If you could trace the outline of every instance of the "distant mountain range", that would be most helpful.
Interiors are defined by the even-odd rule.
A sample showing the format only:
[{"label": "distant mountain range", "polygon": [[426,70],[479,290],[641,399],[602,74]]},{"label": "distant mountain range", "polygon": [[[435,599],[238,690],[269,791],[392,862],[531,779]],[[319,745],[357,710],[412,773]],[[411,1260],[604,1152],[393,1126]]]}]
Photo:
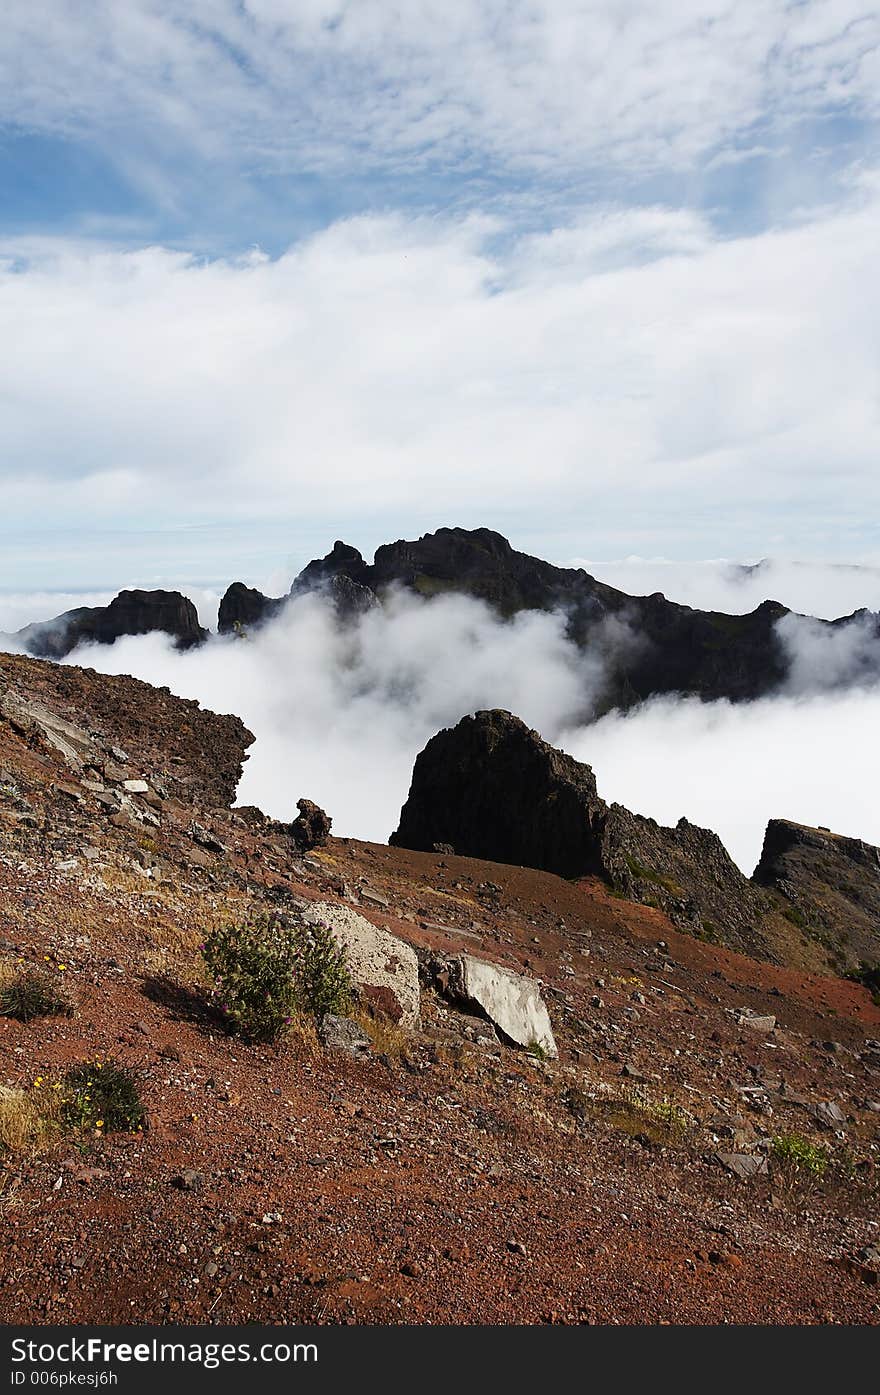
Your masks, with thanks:
[{"label": "distant mountain range", "polygon": [[[219,604],[218,627],[220,634],[251,633],[278,616],[288,600],[308,592],[324,592],[332,599],[341,623],[379,604],[393,587],[427,598],[454,592],[480,599],[506,620],[523,611],[563,611],[572,642],[601,653],[609,673],[602,707],[629,707],[652,696],[672,693],[738,701],[758,698],[777,689],[787,676],[787,659],[776,628],[789,609],[771,598],[744,616],[701,610],[667,600],[664,595],[632,596],[595,579],[582,568],[562,568],[513,549],[505,537],[488,529],[441,528],[414,541],[401,540],[379,547],[371,564],[352,546],[338,540],[326,556],[308,563],[284,597],[270,597],[237,581],[230,585]],[[175,591],[123,591],[107,606],[76,609],[18,631],[14,638],[30,655],[60,659],[84,643],[111,643],[122,636],[161,631],[171,636],[180,649],[197,646],[209,638],[191,601]],[[829,633],[861,616],[876,639],[880,675],[880,616],[863,610],[836,620],[812,622]]]}]

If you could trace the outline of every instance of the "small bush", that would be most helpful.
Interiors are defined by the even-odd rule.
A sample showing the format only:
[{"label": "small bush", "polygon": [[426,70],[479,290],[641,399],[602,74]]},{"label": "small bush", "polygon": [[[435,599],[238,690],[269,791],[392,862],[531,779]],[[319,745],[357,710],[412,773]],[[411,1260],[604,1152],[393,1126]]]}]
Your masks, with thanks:
[{"label": "small bush", "polygon": [[55,1015],[73,1015],[73,1005],[63,988],[46,972],[32,968],[17,968],[4,973],[0,986],[0,1016],[11,1017],[26,1024],[39,1017]]},{"label": "small bush", "polygon": [[147,1124],[146,1110],[141,1099],[137,1078],[133,1071],[111,1060],[85,1062],[70,1069],[64,1077],[62,1088],[62,1118],[65,1124],[82,1129],[92,1129],[104,1132],[134,1132],[143,1130]]},{"label": "small bush", "polygon": [[350,1009],[353,995],[344,949],[337,944],[329,928],[323,924],[314,926],[299,922],[291,926],[264,917],[242,925],[226,925],[212,931],[202,949],[212,983],[212,993],[231,1030],[251,1041],[274,1041],[285,1033],[299,1011],[320,1015],[329,1012],[343,1015]]},{"label": "small bush", "polygon": [[800,1134],[793,1132],[774,1136],[771,1142],[771,1156],[776,1164],[785,1172],[791,1175],[802,1175],[815,1180],[821,1179],[825,1174],[829,1161],[828,1151],[824,1146],[814,1144]]}]

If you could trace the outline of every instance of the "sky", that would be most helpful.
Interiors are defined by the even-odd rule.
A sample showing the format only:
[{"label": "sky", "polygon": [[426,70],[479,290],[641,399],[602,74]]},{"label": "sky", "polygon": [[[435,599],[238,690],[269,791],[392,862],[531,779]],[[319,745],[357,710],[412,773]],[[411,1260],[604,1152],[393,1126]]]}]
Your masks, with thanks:
[{"label": "sky", "polygon": [[494,527],[539,556],[614,568],[727,560],[880,564],[880,149],[880,11],[857,0],[419,0],[40,0],[6,0],[0,53],[0,595],[106,593],[134,583],[214,590],[237,578],[260,583],[293,573],[341,536],[370,554],[378,543],[451,524]]}]

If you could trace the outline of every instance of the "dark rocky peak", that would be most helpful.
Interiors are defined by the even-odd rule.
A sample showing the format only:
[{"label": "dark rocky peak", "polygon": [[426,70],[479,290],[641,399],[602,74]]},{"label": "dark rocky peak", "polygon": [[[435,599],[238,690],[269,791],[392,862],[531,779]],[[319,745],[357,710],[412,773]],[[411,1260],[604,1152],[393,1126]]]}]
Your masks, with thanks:
[{"label": "dark rocky peak", "polygon": [[735,865],[716,834],[682,820],[673,830],[599,797],[592,768],[553,748],[512,713],[497,710],[480,712],[435,735],[416,759],[410,791],[390,844],[425,852],[445,843],[461,855],[543,869],[568,878],[598,875],[629,899],[659,907],[683,928],[753,953],[767,953],[761,924],[769,903]]},{"label": "dark rocky peak", "polygon": [[786,905],[785,915],[803,935],[819,942],[829,951],[835,967],[844,971],[857,971],[861,965],[880,967],[880,849],[861,840],[836,834],[827,828],[815,828],[780,819],[772,819],[767,826],[761,857],[754,874],[754,881],[779,893]]},{"label": "dark rocky peak", "polygon": [[368,584],[366,575],[369,569],[361,553],[355,548],[338,539],[329,554],[324,558],[311,561],[298,575],[291,588],[291,595],[318,588],[335,577],[343,575],[360,584]]},{"label": "dark rocky peak", "polygon": [[19,631],[16,638],[35,657],[60,658],[70,653],[79,645],[85,643],[111,644],[123,636],[162,632],[171,636],[180,650],[201,644],[207,637],[207,631],[201,627],[195,605],[179,592],[126,590],[121,592],[105,607],[78,608],[47,621],[30,625]]},{"label": "dark rocky peak", "polygon": [[259,626],[276,615],[284,605],[286,598],[272,598],[265,595],[255,588],[251,588],[240,582],[235,582],[230,585],[221,600],[218,612],[218,630],[220,634],[242,633]]}]

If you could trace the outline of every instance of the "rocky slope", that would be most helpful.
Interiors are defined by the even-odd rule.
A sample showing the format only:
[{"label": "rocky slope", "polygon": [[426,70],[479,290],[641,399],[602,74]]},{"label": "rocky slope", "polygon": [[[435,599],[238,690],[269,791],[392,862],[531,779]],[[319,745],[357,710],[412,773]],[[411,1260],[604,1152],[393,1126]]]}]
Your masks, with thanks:
[{"label": "rocky slope", "polygon": [[[678,932],[663,911],[614,896],[599,878],[576,879],[444,853],[410,851],[334,838],[304,856],[288,826],[228,805],[250,736],[234,718],[217,717],[142,684],[18,658],[0,661],[0,972],[34,965],[65,986],[75,1003],[73,1017],[0,1018],[0,1093],[38,1102],[74,1063],[115,1058],[134,1072],[150,1121],[145,1133],[65,1132],[38,1151],[5,1149],[0,1166],[0,1322],[231,1323],[878,1323],[875,1157],[880,1143],[880,1010],[859,984],[767,964]],[[207,995],[199,946],[210,926],[268,911],[332,921],[367,981],[381,970],[400,1010],[397,1021],[382,1017],[383,983],[358,1041],[312,1032],[306,1022],[277,1047],[250,1046],[228,1036]],[[546,1005],[556,1058],[489,1019],[505,976],[513,996]],[[826,1161],[820,1178],[791,1170],[779,1149],[795,1136]]]},{"label": "rocky slope", "polygon": [[495,710],[478,713],[437,734],[416,758],[411,787],[391,844],[426,851],[446,844],[459,853],[550,870],[567,877],[599,875],[627,898],[660,907],[678,924],[747,952],[767,954],[768,943],[762,926],[771,909],[769,899],[742,875],[715,834],[683,820],[673,829],[600,799],[592,769],[555,749],[511,713]]}]

